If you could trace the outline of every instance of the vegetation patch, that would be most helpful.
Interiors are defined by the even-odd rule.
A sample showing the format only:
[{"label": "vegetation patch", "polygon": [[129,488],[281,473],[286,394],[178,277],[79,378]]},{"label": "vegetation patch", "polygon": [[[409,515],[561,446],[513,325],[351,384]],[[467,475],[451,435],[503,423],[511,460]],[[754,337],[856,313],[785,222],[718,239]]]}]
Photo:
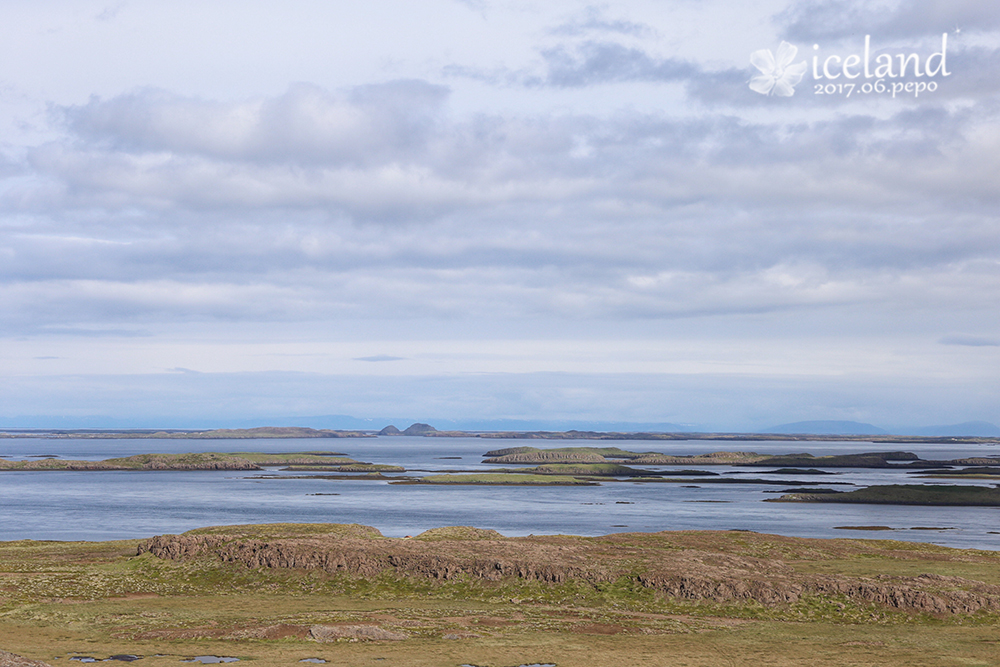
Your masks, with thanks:
[{"label": "vegetation patch", "polygon": [[274,524],[251,524],[200,528],[188,531],[184,535],[198,536],[203,535],[224,535],[233,539],[249,539],[292,538],[325,536],[342,538],[365,539],[379,539],[384,537],[380,531],[373,527],[355,524],[307,523],[278,523]]},{"label": "vegetation patch", "polygon": [[[435,528],[410,539],[384,538],[374,527],[328,524],[276,524],[211,527],[153,539],[98,543],[21,541],[0,543],[0,647],[55,666],[75,657],[141,656],[145,667],[167,667],[194,656],[231,656],[258,667],[278,667],[321,658],[329,664],[476,665],[557,664],[563,667],[616,664],[624,655],[637,664],[688,664],[692,667],[766,660],[767,664],[840,667],[845,661],[898,667],[920,664],[991,664],[996,661],[1000,554],[889,540],[807,540],[746,532],[706,531],[616,534],[597,537],[549,536],[506,538],[493,531],[464,527]],[[947,661],[929,662],[926,656],[947,656]]]},{"label": "vegetation patch", "polygon": [[486,540],[503,539],[503,535],[496,531],[491,529],[483,529],[467,526],[452,526],[432,529],[422,532],[413,539],[428,541],[455,540]]},{"label": "vegetation patch", "polygon": [[541,475],[556,475],[610,477],[641,477],[658,476],[662,474],[642,470],[619,464],[609,463],[559,463],[543,465],[529,468],[503,470],[507,473],[515,473]]},{"label": "vegetation patch", "polygon": [[740,452],[717,452],[692,456],[674,456],[651,452],[637,453],[615,447],[569,447],[545,449],[524,446],[494,450],[486,453],[485,463],[501,464],[508,463],[540,463],[544,464],[601,463],[627,462],[633,465],[727,465],[757,461],[766,457],[752,453]]},{"label": "vegetation patch", "polygon": [[406,472],[405,468],[400,466],[384,464],[359,463],[330,466],[314,465],[294,465],[282,468],[282,471],[293,472],[328,472],[351,473],[392,472],[397,473]]}]

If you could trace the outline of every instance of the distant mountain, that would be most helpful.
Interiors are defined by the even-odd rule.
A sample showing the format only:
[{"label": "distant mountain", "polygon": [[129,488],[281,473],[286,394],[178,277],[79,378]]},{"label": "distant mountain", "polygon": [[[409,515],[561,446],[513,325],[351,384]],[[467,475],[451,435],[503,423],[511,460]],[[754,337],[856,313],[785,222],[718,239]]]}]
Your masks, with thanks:
[{"label": "distant mountain", "polygon": [[888,432],[870,424],[851,421],[821,420],[819,421],[806,421],[776,425],[759,431],[759,433],[790,434],[833,435],[884,435]]},{"label": "distant mountain", "polygon": [[962,436],[971,437],[993,437],[1000,436],[1000,426],[984,421],[972,421],[951,425],[944,425],[921,427],[912,427],[898,432],[910,435],[958,437]]},{"label": "distant mountain", "polygon": [[703,427],[663,422],[628,422],[594,421],[563,419],[548,420],[512,419],[475,419],[459,420],[433,419],[433,423],[441,430],[492,431],[566,431],[570,430],[608,432],[666,432],[670,433],[687,432],[700,432],[705,431]]},{"label": "distant mountain", "polygon": [[344,415],[308,416],[262,416],[251,418],[209,417],[155,417],[71,416],[36,415],[32,416],[0,417],[0,429],[105,430],[151,429],[182,430],[237,429],[271,426],[294,426],[318,429],[366,430],[378,430],[387,420],[362,419]]}]

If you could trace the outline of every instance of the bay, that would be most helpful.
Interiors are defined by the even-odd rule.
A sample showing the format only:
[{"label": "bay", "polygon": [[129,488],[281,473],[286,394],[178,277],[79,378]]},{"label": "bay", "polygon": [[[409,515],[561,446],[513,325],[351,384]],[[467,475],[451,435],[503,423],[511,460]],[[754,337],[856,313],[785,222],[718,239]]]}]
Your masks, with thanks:
[{"label": "bay", "polygon": [[[785,487],[756,484],[700,484],[696,476],[684,484],[616,482],[584,487],[522,487],[393,485],[383,481],[300,478],[301,474],[271,469],[264,474],[256,471],[64,471],[0,472],[0,540],[103,540],[145,537],[213,525],[283,522],[359,523],[376,527],[386,536],[401,537],[439,526],[466,525],[494,529],[505,535],[550,534],[601,535],[616,532],[675,530],[748,530],[799,537],[881,538],[928,542],[955,547],[1000,550],[1000,508],[763,503]],[[807,451],[816,455],[905,449],[927,460],[1000,455],[997,445],[906,444],[894,447],[866,442],[708,441],[536,441],[457,438],[381,437],[352,439],[180,440],[59,438],[1,439],[0,455],[12,459],[40,456],[93,460],[150,452],[167,453],[222,451],[284,452],[334,450],[360,461],[401,465],[415,475],[449,471],[483,471],[496,466],[482,464],[482,455],[488,450],[527,444],[540,447],[607,446],[677,455],[739,450],[779,455]],[[785,480],[791,488],[799,481],[841,482],[858,485],[902,483],[955,483],[950,480],[919,480],[897,470],[845,469],[832,475],[791,478],[767,473],[767,469],[714,466],[704,468],[728,477]],[[890,526],[892,531],[837,530],[837,526]],[[994,485],[988,480],[962,480],[966,484]]]}]

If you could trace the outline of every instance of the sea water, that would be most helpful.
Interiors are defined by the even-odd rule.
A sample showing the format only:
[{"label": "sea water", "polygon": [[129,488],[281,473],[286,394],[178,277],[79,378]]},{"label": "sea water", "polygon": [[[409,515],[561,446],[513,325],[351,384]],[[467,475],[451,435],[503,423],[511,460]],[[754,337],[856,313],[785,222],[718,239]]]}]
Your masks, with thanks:
[{"label": "sea water", "polygon": [[[388,536],[414,535],[433,527],[460,525],[494,529],[505,535],[550,534],[600,535],[615,532],[678,530],[744,530],[804,537],[882,538],[929,542],[956,547],[1000,550],[1000,508],[776,503],[762,502],[806,481],[845,491],[870,484],[927,483],[994,485],[988,480],[921,480],[901,470],[867,469],[830,470],[835,475],[793,476],[768,474],[769,469],[726,466],[703,466],[724,477],[783,480],[785,485],[700,483],[698,476],[680,483],[602,482],[600,486],[468,486],[394,485],[384,481],[328,479],[318,473],[284,472],[277,468],[261,471],[34,471],[0,472],[0,540],[103,540],[145,537],[214,525],[283,522],[358,523],[375,527]],[[134,454],[221,451],[285,452],[338,451],[359,461],[400,465],[412,476],[450,471],[481,472],[497,466],[482,464],[485,451],[528,444],[544,448],[572,446],[616,446],[633,451],[651,451],[675,455],[739,450],[778,455],[805,451],[817,455],[905,449],[927,460],[1000,455],[1000,447],[984,444],[874,444],[869,442],[567,441],[537,441],[399,436],[355,439],[183,440],[57,438],[0,439],[0,455],[12,460],[38,456],[94,460]],[[874,532],[838,529],[844,526],[889,526],[893,531]],[[656,466],[649,470],[681,470],[681,466]]]}]

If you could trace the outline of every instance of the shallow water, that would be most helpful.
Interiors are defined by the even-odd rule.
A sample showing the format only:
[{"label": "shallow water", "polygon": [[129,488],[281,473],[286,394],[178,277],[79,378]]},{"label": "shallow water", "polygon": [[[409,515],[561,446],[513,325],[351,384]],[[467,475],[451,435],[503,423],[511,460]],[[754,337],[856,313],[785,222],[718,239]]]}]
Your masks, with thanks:
[{"label": "shallow water", "polygon": [[[358,523],[376,527],[387,536],[413,535],[436,526],[465,525],[494,529],[505,535],[558,534],[597,535],[618,532],[694,529],[747,530],[805,537],[858,537],[932,542],[950,546],[1000,550],[1000,512],[1000,508],[795,504],[761,502],[803,482],[860,484],[921,483],[903,471],[846,469],[822,476],[768,475],[767,470],[706,465],[724,477],[782,480],[782,485],[707,483],[697,477],[686,478],[684,484],[616,482],[584,487],[520,487],[391,485],[383,481],[295,479],[303,473],[220,471],[132,472],[0,472],[0,540],[31,539],[82,540],[123,539],[181,532],[208,525],[279,522],[321,522]],[[342,452],[360,461],[403,465],[414,475],[451,470],[483,471],[482,456],[488,450],[527,444],[544,447],[612,445],[631,450],[681,454],[739,450],[776,454],[807,451],[816,455],[906,449],[928,460],[1000,455],[1000,447],[983,445],[948,448],[938,445],[878,445],[852,442],[572,441],[521,441],[462,438],[389,437],[364,439],[182,440],[0,439],[0,454],[15,459],[44,455],[93,460],[148,452],[233,451],[281,452],[325,450]],[[837,526],[887,525],[895,530],[879,532],[837,530]],[[993,486],[989,480],[969,480],[961,483]]]}]

